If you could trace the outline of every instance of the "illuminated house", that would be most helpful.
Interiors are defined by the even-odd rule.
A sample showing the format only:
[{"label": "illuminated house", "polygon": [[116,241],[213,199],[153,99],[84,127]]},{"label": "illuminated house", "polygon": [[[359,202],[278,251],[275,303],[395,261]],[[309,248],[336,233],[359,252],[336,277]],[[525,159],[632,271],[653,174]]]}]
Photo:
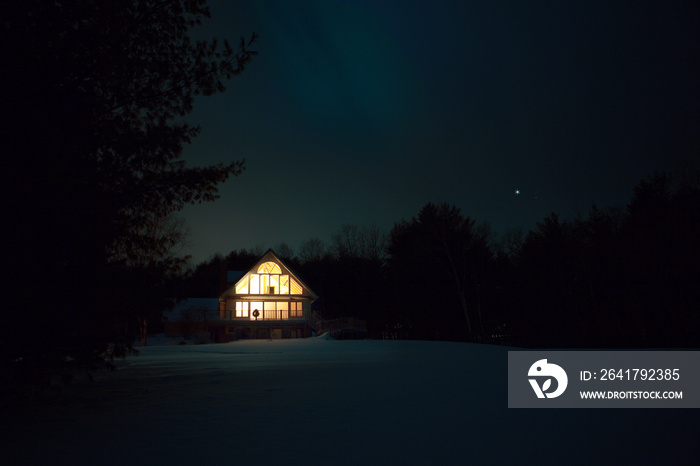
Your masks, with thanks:
[{"label": "illuminated house", "polygon": [[316,328],[312,319],[311,304],[319,297],[293,273],[271,249],[250,270],[236,274],[235,279],[218,299],[218,304],[216,298],[188,299],[177,304],[173,310],[164,314],[164,324],[166,336],[193,338],[201,341],[216,342],[224,342],[242,339],[259,339],[300,338],[312,336],[312,331]]},{"label": "illuminated house", "polygon": [[313,326],[311,312],[311,303],[318,299],[317,295],[292,272],[273,251],[269,250],[250,270],[245,273],[219,297],[219,319],[225,326],[224,340],[234,340],[246,338],[298,338],[311,336]]}]

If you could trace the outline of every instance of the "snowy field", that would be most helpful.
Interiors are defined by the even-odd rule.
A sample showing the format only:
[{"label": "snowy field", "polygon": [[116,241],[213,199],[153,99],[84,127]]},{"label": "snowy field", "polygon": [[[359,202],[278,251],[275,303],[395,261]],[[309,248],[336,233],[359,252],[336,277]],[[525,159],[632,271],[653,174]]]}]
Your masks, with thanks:
[{"label": "snowy field", "polygon": [[700,465],[700,418],[697,410],[607,409],[573,410],[507,409],[507,348],[459,343],[403,341],[334,341],[319,337],[305,340],[245,341],[225,344],[145,347],[139,355],[119,362],[119,371],[98,374],[94,383],[79,383],[70,387],[52,405],[8,409],[2,428],[3,464],[118,465],[283,464],[294,465],[414,464],[418,465],[521,464],[550,465],[636,464]]}]

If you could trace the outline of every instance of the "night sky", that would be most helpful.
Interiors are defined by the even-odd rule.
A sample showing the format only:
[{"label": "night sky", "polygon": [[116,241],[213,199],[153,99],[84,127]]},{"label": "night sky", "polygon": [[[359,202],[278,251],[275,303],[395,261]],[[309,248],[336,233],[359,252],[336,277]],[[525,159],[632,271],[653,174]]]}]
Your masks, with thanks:
[{"label": "night sky", "polygon": [[685,1],[507,1],[271,0],[230,2],[209,0],[213,18],[197,31],[197,36],[227,38],[232,41],[256,31],[261,37],[255,48],[261,53],[243,74],[227,83],[227,92],[198,100],[190,119],[202,126],[202,133],[184,153],[189,164],[203,165],[246,158],[246,172],[222,185],[218,202],[185,208],[184,215],[190,226],[190,253],[196,263],[213,255],[256,246],[267,249],[283,241],[294,247],[314,236],[325,241],[344,224],[367,225],[375,223],[387,232],[398,220],[413,218],[426,203],[451,203],[479,222],[486,220],[498,234],[516,226],[527,231],[553,210],[568,219],[592,206],[626,205],[636,184],[655,170],[672,171],[681,159],[696,159],[700,154],[700,3]]}]

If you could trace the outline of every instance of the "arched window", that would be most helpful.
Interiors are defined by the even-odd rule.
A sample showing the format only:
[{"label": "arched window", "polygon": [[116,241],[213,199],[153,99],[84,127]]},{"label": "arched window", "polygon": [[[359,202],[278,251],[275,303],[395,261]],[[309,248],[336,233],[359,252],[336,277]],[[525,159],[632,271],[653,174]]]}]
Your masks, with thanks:
[{"label": "arched window", "polygon": [[277,264],[273,262],[265,262],[258,267],[258,273],[273,274],[281,274],[281,270],[278,264]]},{"label": "arched window", "polygon": [[259,266],[256,273],[250,273],[245,276],[235,286],[236,294],[263,295],[299,295],[303,294],[303,288],[298,281],[287,274],[283,274],[280,266],[274,262],[268,261]]}]

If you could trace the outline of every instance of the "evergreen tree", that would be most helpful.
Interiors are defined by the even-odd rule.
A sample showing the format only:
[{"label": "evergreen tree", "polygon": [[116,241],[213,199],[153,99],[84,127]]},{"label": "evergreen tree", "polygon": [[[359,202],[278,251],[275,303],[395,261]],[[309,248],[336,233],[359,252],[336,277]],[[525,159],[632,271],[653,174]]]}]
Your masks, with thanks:
[{"label": "evergreen tree", "polygon": [[490,233],[487,226],[476,226],[473,219],[463,216],[458,208],[447,204],[435,205],[429,202],[412,221],[403,221],[395,225],[391,232],[388,247],[389,261],[389,272],[392,282],[394,319],[399,327],[411,329],[406,336],[417,338],[480,341],[485,337],[483,297],[487,286],[486,279],[493,257],[490,245]]},{"label": "evergreen tree", "polygon": [[0,106],[5,167],[2,182],[2,205],[7,227],[3,229],[4,269],[12,272],[2,312],[6,331],[1,341],[0,361],[17,373],[42,375],[69,362],[82,367],[101,361],[110,342],[128,343],[134,331],[125,331],[120,320],[132,314],[131,290],[136,284],[130,271],[139,270],[140,290],[158,286],[153,277],[180,269],[183,261],[171,253],[181,230],[161,228],[171,215],[189,204],[216,200],[218,184],[243,172],[243,160],[205,167],[188,167],[181,158],[182,151],[200,129],[184,121],[198,95],[210,95],[224,90],[224,81],[243,71],[256,52],[249,50],[256,37],[241,41],[236,49],[226,42],[191,41],[189,34],[210,13],[203,0],[31,1],[7,2],[0,8],[3,71],[0,75]]}]

